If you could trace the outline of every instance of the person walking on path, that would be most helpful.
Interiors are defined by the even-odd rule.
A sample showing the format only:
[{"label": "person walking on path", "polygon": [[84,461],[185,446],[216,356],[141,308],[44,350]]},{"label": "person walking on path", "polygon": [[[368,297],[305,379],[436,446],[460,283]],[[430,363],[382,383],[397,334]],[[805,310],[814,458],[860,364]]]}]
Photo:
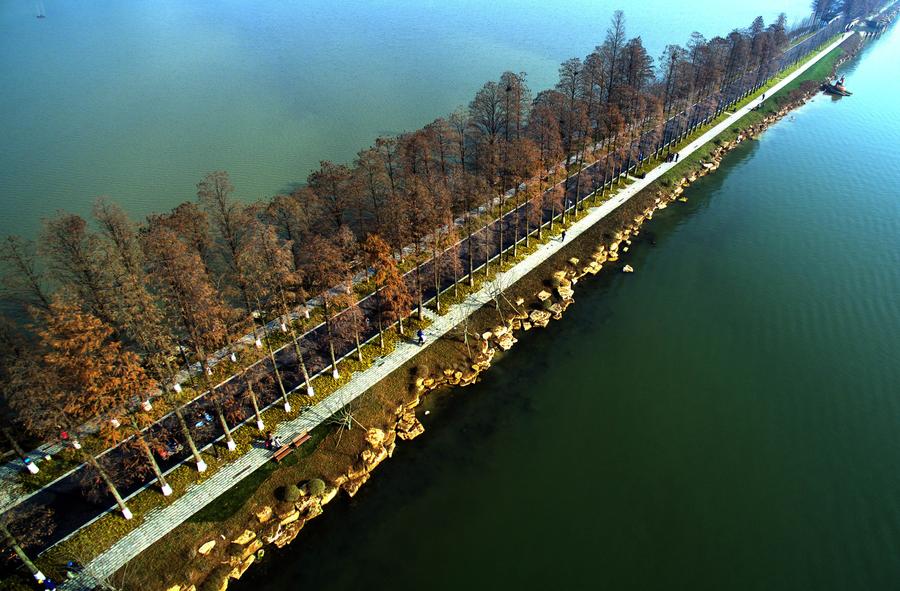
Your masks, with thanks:
[{"label": "person walking on path", "polygon": [[418,345],[423,345],[425,341],[424,335],[424,331],[420,328],[417,333],[418,341]]},{"label": "person walking on path", "polygon": [[567,232],[564,228],[561,235],[561,242],[565,242]]}]

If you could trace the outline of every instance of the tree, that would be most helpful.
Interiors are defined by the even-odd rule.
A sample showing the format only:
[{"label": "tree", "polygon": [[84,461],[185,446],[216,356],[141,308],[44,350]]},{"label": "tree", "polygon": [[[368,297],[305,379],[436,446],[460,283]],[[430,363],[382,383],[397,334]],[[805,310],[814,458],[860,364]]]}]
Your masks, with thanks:
[{"label": "tree", "polygon": [[[155,384],[144,373],[135,354],[123,349],[119,342],[111,340],[112,329],[91,313],[82,312],[74,305],[56,301],[51,304],[50,311],[44,315],[45,328],[38,331],[40,342],[37,358],[23,360],[17,375],[16,389],[10,401],[29,430],[48,441],[63,429],[77,435],[83,426],[91,422],[104,423],[108,418],[135,402],[136,398]],[[132,515],[112,479],[93,454],[76,443],[81,459],[96,471],[126,519],[130,519]]]},{"label": "tree", "polygon": [[50,304],[50,299],[44,283],[44,277],[36,265],[34,244],[17,236],[8,236],[0,245],[0,263],[3,267],[2,276],[2,282],[3,296],[27,309],[31,307],[47,310]]},{"label": "tree", "polygon": [[397,266],[396,262],[390,253],[390,248],[387,243],[376,234],[370,234],[366,241],[365,248],[368,263],[374,270],[374,279],[376,286],[375,298],[376,302],[377,322],[381,349],[385,348],[383,335],[385,323],[390,324],[396,320],[399,325],[399,332],[403,335],[403,319],[408,313],[412,300],[406,283]]},{"label": "tree", "polygon": [[334,295],[331,290],[349,289],[350,275],[350,267],[339,245],[334,240],[315,235],[310,237],[304,250],[305,258],[303,272],[310,284],[313,292],[321,299],[325,320],[326,336],[332,369],[332,374],[335,380],[339,378],[335,349],[334,317],[341,311],[333,303]]},{"label": "tree", "polygon": [[349,208],[350,200],[350,193],[347,188],[351,175],[350,171],[345,165],[338,165],[326,160],[321,162],[318,170],[312,172],[306,180],[315,197],[317,205],[321,208],[324,217],[323,221],[331,224],[331,229],[336,230],[345,224],[345,215]]},{"label": "tree", "polygon": [[14,386],[18,362],[21,356],[26,355],[30,345],[10,319],[0,315],[0,428],[15,453],[31,473],[35,474],[39,472],[39,466],[29,458],[14,434],[21,432],[21,427],[15,412],[9,405],[10,399],[15,395]]},{"label": "tree", "polygon": [[283,331],[291,333],[296,355],[309,394],[311,387],[308,374],[294,325],[288,296],[289,286],[297,286],[299,282],[298,275],[293,267],[292,249],[290,243],[280,242],[273,228],[254,221],[248,231],[248,237],[239,255],[241,263],[252,287],[252,294],[262,315],[264,341],[281,395],[286,412],[290,412],[291,407],[269,334],[269,320],[276,320]]},{"label": "tree", "polygon": [[341,341],[352,342],[359,362],[363,363],[363,358],[361,346],[361,336],[368,326],[367,318],[358,304],[357,300],[352,293],[342,294],[335,298],[335,307],[342,310],[335,318],[335,333]]},{"label": "tree", "polygon": [[55,528],[51,510],[43,506],[27,504],[29,505],[20,505],[3,513],[0,517],[0,535],[3,545],[11,549],[40,585],[47,578],[29,557],[25,550],[38,544],[52,533]]},{"label": "tree", "polygon": [[509,148],[508,168],[513,184],[514,213],[513,218],[514,228],[513,257],[517,256],[517,251],[519,239],[520,220],[521,216],[519,208],[520,186],[527,181],[540,174],[541,168],[540,151],[531,138],[522,137],[512,141]]},{"label": "tree", "polygon": [[481,196],[489,192],[489,188],[482,178],[462,170],[452,180],[450,192],[455,201],[456,209],[463,212],[463,223],[462,228],[465,233],[465,254],[467,261],[467,282],[470,287],[474,286],[474,259],[475,249],[473,241],[475,232],[482,228],[475,210],[481,200]]},{"label": "tree", "polygon": [[[208,213],[222,245],[221,254],[228,270],[227,276],[238,289],[240,297],[255,335],[256,325],[254,318],[254,309],[245,271],[242,267],[239,255],[246,237],[246,229],[249,225],[250,217],[245,207],[234,200],[232,196],[234,189],[226,172],[218,171],[207,174],[197,186],[197,193],[200,203]],[[261,348],[261,343],[256,336],[256,347]]]},{"label": "tree", "polygon": [[[143,246],[149,264],[150,278],[162,305],[167,325],[175,335],[188,340],[201,365],[202,380],[206,383],[208,367],[207,354],[225,342],[227,338],[227,320],[230,314],[229,310],[221,300],[213,287],[197,252],[181,242],[173,231],[163,226],[154,226],[143,237]],[[166,390],[167,399],[174,411],[200,471],[205,470],[206,465],[195,445],[177,399]],[[193,375],[188,367],[189,375],[193,381]],[[178,391],[181,387],[176,385],[174,389]]]},{"label": "tree", "polygon": [[161,309],[149,290],[149,279],[146,272],[147,262],[135,227],[120,207],[101,198],[96,201],[94,207],[94,216],[100,227],[102,236],[105,241],[104,249],[108,254],[106,271],[111,280],[111,289],[113,296],[110,300],[110,310],[119,335],[133,343],[142,355],[154,378],[159,382],[172,379],[174,372],[170,365],[169,356],[174,347],[174,340],[166,324]]},{"label": "tree", "polygon": [[207,274],[212,274],[214,255],[213,240],[210,232],[209,215],[194,203],[186,202],[174,208],[171,213],[148,216],[147,231],[152,231],[157,227],[161,226],[170,230],[192,250],[198,255]]},{"label": "tree", "polygon": [[159,447],[161,437],[165,435],[158,427],[156,437],[151,429],[155,422],[155,418],[147,411],[145,406],[136,402],[146,384],[147,377],[143,375],[143,370],[132,365],[128,380],[124,385],[137,395],[116,413],[112,413],[114,420],[102,423],[99,434],[105,445],[112,446],[129,440],[133,441],[145,466],[151,470],[160,487],[161,493],[165,496],[172,495],[172,488],[168,483],[154,455],[154,448]]},{"label": "tree", "polygon": [[45,220],[40,242],[40,249],[56,279],[94,315],[106,322],[112,321],[112,314],[109,308],[110,287],[109,278],[104,274],[106,254],[97,235],[88,231],[86,221],[78,215],[61,213],[54,218]]}]

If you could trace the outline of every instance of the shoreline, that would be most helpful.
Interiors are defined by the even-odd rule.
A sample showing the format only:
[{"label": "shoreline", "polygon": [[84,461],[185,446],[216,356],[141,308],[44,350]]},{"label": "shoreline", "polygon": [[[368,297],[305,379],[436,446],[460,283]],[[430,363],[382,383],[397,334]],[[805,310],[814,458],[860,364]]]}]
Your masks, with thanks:
[{"label": "shoreline", "polygon": [[[238,578],[249,568],[266,545],[274,544],[279,548],[293,542],[307,521],[320,515],[324,505],[334,499],[340,488],[353,497],[379,464],[391,456],[396,446],[396,439],[411,440],[425,431],[414,414],[427,395],[445,386],[473,384],[480,372],[489,368],[497,350],[508,351],[516,344],[515,332],[548,326],[550,319],[561,319],[565,311],[574,301],[574,286],[586,275],[596,274],[606,265],[621,271],[628,266],[619,258],[626,253],[633,237],[638,235],[644,222],[652,218],[653,213],[679,200],[686,187],[718,169],[725,156],[746,140],[755,138],[791,111],[804,104],[819,92],[817,83],[815,88],[803,91],[785,106],[756,123],[741,128],[736,138],[716,145],[710,162],[701,162],[699,167],[670,167],[666,172],[676,168],[684,175],[670,188],[663,188],[655,183],[635,192],[523,275],[505,289],[511,300],[497,305],[496,312],[503,320],[491,322],[494,311],[487,304],[473,314],[473,323],[488,327],[477,340],[480,350],[468,371],[458,367],[446,367],[412,378],[412,398],[396,406],[394,422],[385,428],[373,427],[366,430],[365,444],[348,469],[332,481],[321,495],[307,496],[289,508],[266,505],[253,516],[258,523],[258,533],[247,529],[229,545],[229,561],[211,571],[199,587],[190,584],[170,586],[167,591],[183,591],[227,588],[229,578]],[[542,299],[535,293],[530,299],[520,292],[532,291],[536,281],[549,296]],[[835,61],[834,70],[853,57],[856,52],[847,52]],[[581,259],[572,252],[579,248],[590,253]],[[552,268],[560,269],[547,278]]]}]

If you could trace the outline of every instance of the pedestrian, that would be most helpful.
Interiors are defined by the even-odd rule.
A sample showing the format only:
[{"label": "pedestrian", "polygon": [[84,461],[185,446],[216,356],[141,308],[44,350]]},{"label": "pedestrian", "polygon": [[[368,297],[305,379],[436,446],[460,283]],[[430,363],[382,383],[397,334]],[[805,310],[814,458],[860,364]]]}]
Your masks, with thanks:
[{"label": "pedestrian", "polygon": [[561,235],[561,242],[564,242],[566,238],[567,232],[564,228]]},{"label": "pedestrian", "polygon": [[762,102],[765,98],[765,94],[764,92],[761,96],[761,97],[760,101]]},{"label": "pedestrian", "polygon": [[266,437],[264,445],[265,445],[266,449],[272,449],[274,445],[274,434],[271,430],[266,433]]},{"label": "pedestrian", "polygon": [[424,331],[420,328],[417,332],[418,342],[419,345],[423,345],[425,341],[424,335]]},{"label": "pedestrian", "polygon": [[44,580],[44,589],[48,591],[52,591],[57,589],[57,585],[56,584],[52,579],[48,578]]}]

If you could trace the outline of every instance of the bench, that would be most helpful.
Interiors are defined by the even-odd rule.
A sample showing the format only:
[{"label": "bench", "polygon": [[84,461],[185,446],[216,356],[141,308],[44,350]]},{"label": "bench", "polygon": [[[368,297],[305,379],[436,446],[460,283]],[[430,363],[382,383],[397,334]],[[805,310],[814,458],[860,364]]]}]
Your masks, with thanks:
[{"label": "bench", "polygon": [[276,462],[279,462],[289,455],[292,450],[297,448],[312,437],[308,433],[302,433],[294,436],[285,444],[277,450],[274,453],[272,457]]}]

